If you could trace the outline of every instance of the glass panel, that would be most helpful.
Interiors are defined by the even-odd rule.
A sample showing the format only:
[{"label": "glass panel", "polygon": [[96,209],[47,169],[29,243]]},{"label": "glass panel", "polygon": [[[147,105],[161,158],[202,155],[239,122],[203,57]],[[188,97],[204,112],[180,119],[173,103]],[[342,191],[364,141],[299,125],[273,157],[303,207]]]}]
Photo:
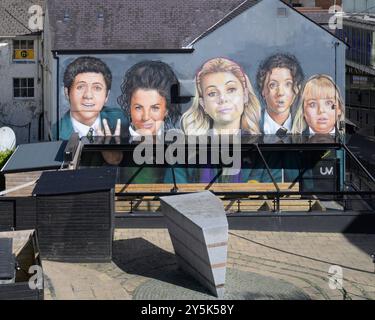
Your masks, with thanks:
[{"label": "glass panel", "polygon": [[22,78],[21,81],[21,87],[27,87],[27,79],[26,78]]},{"label": "glass panel", "polygon": [[13,87],[16,88],[20,86],[20,79],[16,78],[14,78],[13,81]]},{"label": "glass panel", "polygon": [[28,81],[28,87],[34,87],[34,78],[29,78]]},{"label": "glass panel", "polygon": [[27,90],[28,89],[24,88],[19,89],[21,90],[21,92],[20,96],[23,97],[27,97]]},{"label": "glass panel", "polygon": [[27,45],[27,41],[26,40],[22,40],[20,41],[21,43],[20,49],[26,49]]},{"label": "glass panel", "polygon": [[13,43],[14,49],[19,49],[20,47],[20,41],[18,40],[14,40]]},{"label": "glass panel", "polygon": [[20,89],[16,88],[14,90],[14,96],[15,98],[20,97]]},{"label": "glass panel", "polygon": [[28,97],[34,97],[34,88],[30,88],[26,91],[28,91]]},{"label": "glass panel", "polygon": [[34,41],[32,40],[28,40],[27,49],[34,49]]}]

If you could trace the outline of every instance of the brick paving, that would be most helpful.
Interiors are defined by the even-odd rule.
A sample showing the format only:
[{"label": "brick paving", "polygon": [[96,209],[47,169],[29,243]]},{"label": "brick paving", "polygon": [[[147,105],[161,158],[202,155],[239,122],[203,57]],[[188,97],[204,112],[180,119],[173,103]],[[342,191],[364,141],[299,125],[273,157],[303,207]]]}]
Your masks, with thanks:
[{"label": "brick paving", "polygon": [[[243,231],[231,230],[229,235],[228,254],[228,267],[286,281],[305,292],[310,298],[319,300],[326,299],[375,299],[375,280],[374,265],[370,257],[371,253],[375,252],[375,235],[351,235],[320,233],[298,233]],[[115,233],[115,240],[113,246],[113,259],[112,263],[77,264],[42,261],[46,276],[45,287],[45,299],[132,299],[137,289],[151,279],[168,281],[167,273],[176,270],[177,266],[172,244],[167,229],[118,229]],[[332,290],[329,286],[329,268],[333,265],[341,266],[343,273],[343,290]]]}]

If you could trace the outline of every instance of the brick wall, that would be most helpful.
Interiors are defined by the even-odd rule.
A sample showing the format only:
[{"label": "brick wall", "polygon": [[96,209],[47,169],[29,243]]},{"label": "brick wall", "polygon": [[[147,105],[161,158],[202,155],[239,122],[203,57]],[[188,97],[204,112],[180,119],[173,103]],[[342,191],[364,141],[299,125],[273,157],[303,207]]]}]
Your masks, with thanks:
[{"label": "brick wall", "polygon": [[[334,0],[315,0],[315,7],[320,7],[323,9],[329,9],[335,2]],[[292,3],[295,4],[300,4],[307,5],[304,3],[311,3],[314,1],[302,0],[282,0],[288,4]],[[342,0],[336,0],[336,4],[336,5],[342,5]]]},{"label": "brick wall", "polygon": [[[322,7],[324,9],[329,9],[333,4],[334,6],[335,1],[333,0],[315,0],[317,8],[318,7]],[[336,0],[336,5],[342,5],[342,1],[340,0]]]}]

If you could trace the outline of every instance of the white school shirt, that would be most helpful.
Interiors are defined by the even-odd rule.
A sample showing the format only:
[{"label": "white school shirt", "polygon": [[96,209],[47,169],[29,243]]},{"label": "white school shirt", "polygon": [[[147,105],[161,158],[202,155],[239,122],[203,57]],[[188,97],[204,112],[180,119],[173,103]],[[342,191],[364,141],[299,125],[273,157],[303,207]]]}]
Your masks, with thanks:
[{"label": "white school shirt", "polygon": [[81,138],[87,136],[88,133],[91,127],[92,128],[94,129],[93,136],[97,136],[98,134],[97,130],[101,130],[102,129],[101,124],[101,119],[100,114],[97,118],[92,126],[88,126],[78,121],[70,115],[71,120],[74,132],[76,132],[79,134],[79,138]]},{"label": "white school shirt", "polygon": [[291,130],[292,126],[292,118],[290,113],[289,116],[282,126],[280,125],[273,120],[269,115],[267,111],[264,114],[264,129],[263,127],[264,134],[276,134],[276,133],[280,128],[284,128],[288,130],[288,134]]}]

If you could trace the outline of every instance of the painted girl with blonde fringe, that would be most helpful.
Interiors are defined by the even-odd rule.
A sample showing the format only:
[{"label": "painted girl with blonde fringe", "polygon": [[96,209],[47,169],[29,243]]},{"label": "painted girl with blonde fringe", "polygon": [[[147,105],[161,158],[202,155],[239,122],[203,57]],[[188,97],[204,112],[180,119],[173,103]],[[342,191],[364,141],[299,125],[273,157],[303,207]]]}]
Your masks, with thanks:
[{"label": "painted girl with blonde fringe", "polygon": [[339,89],[331,77],[323,74],[318,74],[308,79],[303,89],[299,105],[295,117],[292,129],[292,134],[335,134],[337,129],[335,124],[340,123],[345,120],[343,100]]},{"label": "painted girl with blonde fringe", "polygon": [[195,78],[196,90],[196,94],[191,107],[184,113],[181,119],[181,127],[186,135],[206,135],[211,128],[215,133],[220,134],[227,133],[229,134],[238,133],[241,128],[245,133],[256,134],[260,134],[259,122],[261,115],[261,107],[248,77],[237,63],[225,58],[213,58],[202,65]]}]

